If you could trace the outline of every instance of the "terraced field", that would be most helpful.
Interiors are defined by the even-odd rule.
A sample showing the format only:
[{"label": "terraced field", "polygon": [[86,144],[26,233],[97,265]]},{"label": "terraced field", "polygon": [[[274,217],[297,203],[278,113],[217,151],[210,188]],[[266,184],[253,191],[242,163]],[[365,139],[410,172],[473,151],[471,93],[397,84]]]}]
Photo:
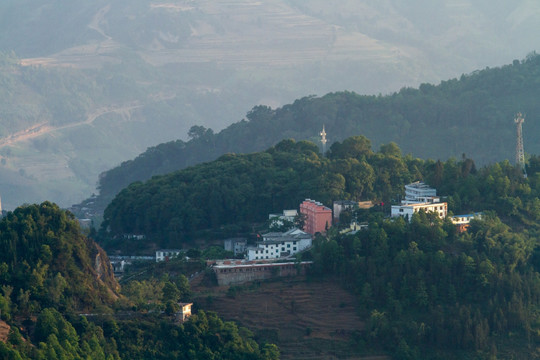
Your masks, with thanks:
[{"label": "terraced field", "polygon": [[223,319],[235,321],[254,332],[260,340],[276,343],[280,348],[282,359],[386,359],[386,356],[376,354],[368,356],[362,353],[362,348],[356,342],[358,335],[364,328],[364,321],[356,313],[354,297],[332,281],[318,282],[307,282],[302,278],[248,285],[238,290],[235,296],[231,296],[231,291],[227,292],[228,287],[210,288],[192,284],[194,290],[199,295],[197,300],[204,309],[217,312]]},{"label": "terraced field", "polygon": [[[182,44],[178,43],[178,38],[183,35],[158,32],[151,43],[141,44],[138,53],[147,62],[156,66],[172,63],[199,63],[212,62],[231,65],[291,66],[313,61],[366,60],[390,61],[397,62],[397,54],[404,55],[404,49],[398,51],[396,47],[378,41],[363,34],[345,29],[304,13],[282,1],[269,1],[263,2],[250,0],[224,1],[205,0],[182,7],[175,3],[155,2],[148,5],[148,11],[169,13],[165,17],[173,17],[180,12],[191,12],[197,15],[190,25],[191,33]],[[100,42],[71,47],[47,57],[22,59],[22,65],[65,66],[84,68],[100,66],[106,63],[119,62],[117,53],[123,45],[107,33],[108,16],[110,5],[101,9],[91,20],[87,27],[103,36]]]}]

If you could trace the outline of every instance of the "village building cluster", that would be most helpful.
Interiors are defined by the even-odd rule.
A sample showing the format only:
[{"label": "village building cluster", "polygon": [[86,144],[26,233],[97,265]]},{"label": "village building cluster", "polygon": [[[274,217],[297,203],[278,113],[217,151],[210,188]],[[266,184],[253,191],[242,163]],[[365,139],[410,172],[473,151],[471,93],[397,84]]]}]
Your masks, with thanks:
[{"label": "village building cluster", "polygon": [[[332,210],[314,199],[307,199],[299,205],[299,211],[295,209],[284,210],[279,214],[269,214],[269,218],[271,227],[278,227],[286,225],[294,226],[300,216],[303,222],[303,229],[297,225],[282,232],[274,231],[259,235],[254,245],[249,246],[246,238],[233,238],[224,240],[224,249],[231,252],[236,256],[243,254],[246,261],[286,259],[311,247],[313,236],[318,233],[325,234],[331,226],[339,223],[340,217],[343,212],[359,209],[367,209],[375,205],[370,201],[361,202],[349,200],[334,201]],[[401,216],[411,221],[414,214],[421,211],[435,213],[441,219],[448,217],[448,205],[437,194],[437,190],[422,182],[418,181],[405,185],[405,196],[399,205],[392,205],[390,216],[395,217]],[[481,217],[482,213],[474,213],[465,215],[451,216],[450,220],[457,226],[459,231],[465,231],[470,221]],[[182,251],[177,249],[161,249],[156,251],[155,262],[164,261],[179,256]],[[342,233],[355,232],[367,228],[368,224],[362,224],[351,218],[351,225],[343,227]]]},{"label": "village building cluster", "polygon": [[[301,267],[294,266],[294,259],[295,255],[310,248],[314,237],[318,233],[325,234],[331,226],[339,223],[342,214],[347,211],[351,213],[359,209],[369,209],[375,205],[370,201],[359,202],[348,200],[334,201],[332,210],[314,199],[307,199],[299,205],[299,211],[295,209],[284,210],[279,214],[269,214],[270,229],[284,227],[285,231],[272,231],[257,235],[257,240],[250,246],[246,238],[233,238],[224,240],[224,249],[231,252],[237,257],[243,255],[244,259],[228,260],[219,260],[213,263],[213,268],[220,285],[239,283],[270,277],[275,275],[284,276],[305,271],[310,262],[303,262]],[[440,219],[448,218],[448,204],[440,199],[435,189],[422,182],[418,181],[413,183],[405,185],[405,196],[399,205],[392,205],[390,216],[393,218],[402,216],[410,222],[414,214],[422,211],[436,214]],[[459,231],[466,231],[471,220],[481,218],[481,213],[466,214],[449,217]],[[352,234],[368,228],[368,224],[358,222],[356,218],[351,218],[349,224],[341,224],[339,232]],[[183,251],[176,249],[161,249],[156,252],[155,261],[167,261],[171,258],[180,256]]]}]

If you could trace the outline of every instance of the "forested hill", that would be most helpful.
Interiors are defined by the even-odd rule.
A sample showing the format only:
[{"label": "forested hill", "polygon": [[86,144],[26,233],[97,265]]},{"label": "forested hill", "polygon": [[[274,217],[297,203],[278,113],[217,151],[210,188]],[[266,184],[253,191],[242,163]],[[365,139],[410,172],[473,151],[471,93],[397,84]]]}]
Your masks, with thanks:
[{"label": "forested hill", "polygon": [[152,147],[138,157],[102,174],[99,181],[101,201],[104,205],[124,187],[133,182],[145,180],[154,175],[167,173],[194,164],[215,159],[225,153],[242,153],[259,151],[275,144],[282,139],[287,138],[316,140],[324,124],[328,135],[329,143],[342,140],[350,135],[363,135],[371,139],[375,148],[384,143],[396,142],[403,151],[422,158],[445,159],[452,157],[461,158],[463,154],[475,159],[478,165],[514,158],[516,132],[513,118],[518,111],[526,115],[523,127],[525,148],[527,153],[540,153],[540,104],[537,100],[540,95],[540,55],[532,54],[525,59],[499,68],[486,69],[443,82],[438,85],[423,84],[417,89],[405,88],[396,93],[384,96],[367,96],[349,92],[331,93],[321,97],[309,96],[277,109],[272,109],[266,106],[256,106],[247,114],[246,119],[232,125],[218,133],[200,126],[193,126],[189,133],[190,140],[186,142],[179,140]]},{"label": "forested hill", "polygon": [[[5,299],[10,304],[10,297],[17,300],[18,313],[24,315],[37,312],[46,307],[59,307],[73,311],[88,311],[104,304],[110,305],[118,296],[119,286],[114,277],[106,253],[92,240],[82,234],[77,221],[73,215],[61,210],[57,205],[47,202],[37,205],[30,205],[21,207],[7,214],[0,222],[0,283],[2,284],[4,296],[0,296],[0,306]],[[2,309],[2,315],[9,314],[9,309]],[[11,289],[7,295],[6,288]]]},{"label": "forested hill", "polygon": [[[307,197],[329,205],[335,200],[350,199],[384,202],[388,206],[402,195],[404,185],[412,181],[423,180],[436,187],[441,195],[449,195],[450,210],[456,213],[498,208],[501,214],[507,216],[517,205],[517,200],[509,197],[518,197],[520,206],[536,208],[538,201],[534,199],[535,194],[527,193],[527,185],[517,169],[507,161],[479,173],[471,159],[441,161],[423,160],[403,155],[395,143],[381,146],[379,152],[372,152],[370,141],[362,136],[355,136],[333,144],[327,156],[321,156],[316,145],[306,141],[285,140],[264,152],[241,155],[227,154],[212,162],[205,163],[165,175],[154,177],[145,183],[135,182],[120,192],[105,210],[102,228],[105,248],[129,247],[122,234],[146,234],[149,243],[139,245],[177,248],[201,235],[202,230],[212,229],[215,236],[236,236],[240,231],[250,232],[252,222],[264,222],[269,214],[295,208]],[[529,168],[530,182],[536,186],[538,179],[535,174],[540,168],[538,158],[533,156]]]},{"label": "forested hill", "polygon": [[[102,232],[110,231],[104,245],[116,249],[123,247],[132,251],[144,242],[148,245],[179,247],[194,238],[200,240],[204,235],[214,240],[220,235],[234,236],[234,230],[249,233],[256,227],[252,222],[266,220],[269,213],[297,207],[299,202],[308,197],[330,205],[332,200],[348,198],[374,201],[379,204],[371,209],[357,211],[353,216],[368,223],[368,229],[343,235],[339,226],[332,226],[325,236],[316,236],[311,251],[300,255],[302,259],[314,259],[311,274],[313,280],[329,276],[334,281],[339,281],[355,295],[360,312],[365,318],[365,330],[355,335],[355,348],[369,355],[381,349],[399,359],[528,359],[538,358],[540,338],[539,302],[540,298],[540,156],[531,156],[525,177],[519,168],[504,160],[478,169],[471,159],[435,161],[403,156],[395,144],[382,145],[379,152],[372,152],[368,138],[357,136],[334,144],[326,157],[321,156],[315,144],[304,141],[285,140],[264,152],[242,155],[227,154],[217,160],[153,178],[145,183],[135,182],[119,193],[106,210]],[[421,179],[435,188],[448,204],[449,212],[457,215],[481,211],[483,218],[474,220],[466,232],[460,233],[449,219],[441,219],[433,213],[415,213],[410,222],[402,218],[388,219],[389,205],[400,196],[406,183]],[[126,233],[145,233],[147,241],[130,242],[122,237]]]},{"label": "forested hill", "polygon": [[0,222],[0,359],[15,360],[45,359],[49,360],[72,359],[110,360],[161,359],[234,359],[277,360],[280,352],[274,344],[257,344],[250,332],[231,322],[223,322],[215,313],[207,313],[199,309],[185,325],[175,322],[172,315],[178,308],[177,301],[189,299],[189,282],[183,274],[162,274],[160,279],[150,278],[144,281],[127,282],[122,292],[112,273],[112,268],[104,251],[92,240],[81,233],[78,223],[71,214],[48,202],[37,205],[27,205],[8,213]]}]

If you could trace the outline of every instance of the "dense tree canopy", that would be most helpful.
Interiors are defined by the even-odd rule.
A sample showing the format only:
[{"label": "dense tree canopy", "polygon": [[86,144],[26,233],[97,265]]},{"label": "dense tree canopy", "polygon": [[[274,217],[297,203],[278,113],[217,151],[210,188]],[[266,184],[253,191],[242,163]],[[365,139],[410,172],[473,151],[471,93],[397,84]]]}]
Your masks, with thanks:
[{"label": "dense tree canopy", "polygon": [[73,215],[48,202],[37,205],[27,205],[10,212],[0,222],[0,321],[8,323],[11,327],[7,341],[0,341],[0,359],[24,359],[52,360],[77,359],[115,360],[126,359],[229,359],[270,360],[279,359],[279,350],[272,344],[258,344],[249,331],[231,322],[224,322],[216,314],[199,311],[185,324],[175,323],[173,314],[177,309],[178,301],[190,299],[189,280],[182,274],[129,282],[121,293],[118,285],[110,272],[110,264],[106,255],[92,240],[83,235]]},{"label": "dense tree canopy", "polygon": [[35,312],[44,306],[60,306],[71,309],[89,309],[101,304],[111,304],[116,296],[118,285],[114,279],[105,252],[96,244],[81,233],[77,220],[70,214],[59,209],[57,205],[47,202],[37,205],[31,205],[20,207],[0,220],[0,280],[3,287],[10,288],[10,300],[20,299],[18,311]]},{"label": "dense tree canopy", "polygon": [[[370,219],[369,229],[353,235],[342,235],[332,231],[328,240],[320,240],[312,251],[315,262],[312,276],[338,276],[346,287],[355,293],[367,320],[366,331],[363,336],[365,342],[394,352],[397,358],[415,359],[466,358],[474,351],[479,359],[495,358],[497,353],[504,358],[528,358],[537,352],[540,332],[538,310],[540,299],[540,275],[535,254],[538,250],[538,226],[530,231],[516,232],[506,225],[493,213],[486,212],[482,220],[474,220],[466,233],[457,234],[452,223],[424,213],[415,214],[410,223],[401,218],[391,220],[380,217]],[[508,349],[504,344],[511,337],[516,344]]]},{"label": "dense tree canopy", "polygon": [[[117,238],[116,245],[123,241],[122,234],[143,233],[163,247],[179,246],[203,229],[218,229],[243,223],[264,222],[268,214],[297,207],[306,198],[311,198],[330,206],[334,200],[348,199],[381,202],[388,206],[402,196],[404,184],[422,179],[437,188],[440,195],[447,196],[451,212],[460,213],[497,208],[501,216],[536,217],[537,195],[534,189],[538,184],[537,174],[531,173],[528,179],[524,179],[520,171],[508,162],[497,163],[478,170],[471,159],[440,161],[422,160],[402,155],[398,146],[393,143],[381,146],[380,152],[372,152],[369,140],[362,136],[355,136],[333,144],[326,156],[322,156],[314,143],[285,140],[264,152],[243,155],[227,154],[213,162],[202,164],[163,176],[157,176],[145,183],[134,183],[121,192],[106,209],[102,231],[103,240]],[[530,169],[535,169],[536,157],[532,156]]]}]

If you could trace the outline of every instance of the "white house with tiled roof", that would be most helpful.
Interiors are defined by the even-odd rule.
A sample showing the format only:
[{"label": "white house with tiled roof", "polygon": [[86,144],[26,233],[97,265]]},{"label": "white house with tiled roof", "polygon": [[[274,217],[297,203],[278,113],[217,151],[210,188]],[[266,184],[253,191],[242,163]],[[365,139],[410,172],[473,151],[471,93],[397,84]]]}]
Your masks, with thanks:
[{"label": "white house with tiled roof", "polygon": [[273,232],[262,235],[262,241],[258,241],[254,247],[248,247],[247,252],[247,256],[248,260],[276,259],[293,255],[312,246],[312,238],[310,234],[296,228],[294,228],[286,232]]}]

